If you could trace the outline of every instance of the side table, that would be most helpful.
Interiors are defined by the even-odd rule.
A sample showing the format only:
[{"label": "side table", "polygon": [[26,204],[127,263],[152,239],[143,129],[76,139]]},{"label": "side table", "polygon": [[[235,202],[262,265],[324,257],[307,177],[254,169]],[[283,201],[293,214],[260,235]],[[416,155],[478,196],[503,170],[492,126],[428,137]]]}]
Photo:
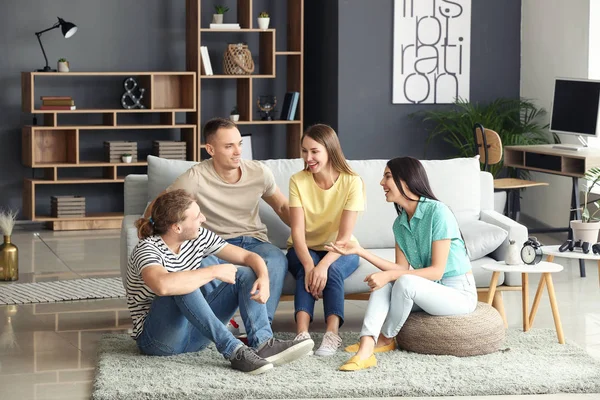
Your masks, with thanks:
[{"label": "side table", "polygon": [[[574,249],[573,251],[569,251],[561,252],[558,250],[560,246],[558,244],[553,246],[542,246],[542,250],[543,254],[547,256],[547,261],[552,262],[555,257],[559,257],[572,259],[587,260],[592,260],[597,261],[598,267],[599,283],[600,287],[600,255],[594,254],[590,248],[590,252],[586,254],[580,249]],[[585,277],[585,272],[580,276]]]},{"label": "side table", "polygon": [[[503,262],[482,265],[482,268],[493,272],[488,295],[488,304],[491,304],[493,299],[500,272],[520,272],[522,275],[522,300],[523,322],[523,331],[526,332],[532,327],[542,294],[545,285],[547,288],[559,344],[565,344],[564,337],[551,274],[555,272],[559,272],[563,270],[562,266],[555,263],[543,261],[537,264],[533,265],[520,264],[518,265],[507,265]],[[528,273],[540,273],[542,274],[534,299],[531,311],[529,311],[529,284]]]}]

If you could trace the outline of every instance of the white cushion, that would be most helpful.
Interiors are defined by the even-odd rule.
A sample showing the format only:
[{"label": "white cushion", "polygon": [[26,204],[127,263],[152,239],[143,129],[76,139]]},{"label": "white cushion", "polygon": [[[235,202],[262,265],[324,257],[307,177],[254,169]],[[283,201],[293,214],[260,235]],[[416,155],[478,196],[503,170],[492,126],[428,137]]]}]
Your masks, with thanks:
[{"label": "white cushion", "polygon": [[480,167],[479,160],[475,157],[471,158],[459,158],[444,160],[421,160],[429,179],[431,187],[435,196],[449,207],[455,215],[460,225],[464,222],[479,220],[481,207],[481,188]]},{"label": "white cushion", "polygon": [[147,158],[148,164],[148,201],[152,201],[182,174],[190,168],[199,163],[194,161],[170,160],[149,155]]},{"label": "white cushion", "polygon": [[471,260],[477,260],[491,253],[499,247],[506,239],[508,235],[507,231],[497,226],[481,221],[472,221],[470,222],[461,224],[460,229],[462,234]]}]

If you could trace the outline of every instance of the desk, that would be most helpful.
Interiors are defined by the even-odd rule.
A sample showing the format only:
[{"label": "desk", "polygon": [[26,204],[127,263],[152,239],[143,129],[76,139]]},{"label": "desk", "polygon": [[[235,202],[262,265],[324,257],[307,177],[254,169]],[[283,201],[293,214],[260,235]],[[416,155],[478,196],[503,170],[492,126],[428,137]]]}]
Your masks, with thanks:
[{"label": "desk", "polygon": [[[504,166],[558,175],[572,178],[571,208],[569,220],[581,219],[579,188],[579,178],[583,178],[586,171],[593,167],[600,167],[600,148],[588,148],[578,151],[553,148],[553,145],[529,145],[527,146],[504,146]],[[571,228],[558,228],[531,230],[530,233],[543,232],[568,232],[569,239],[573,238]],[[584,261],[580,259],[580,275],[585,278],[585,268]]]}]

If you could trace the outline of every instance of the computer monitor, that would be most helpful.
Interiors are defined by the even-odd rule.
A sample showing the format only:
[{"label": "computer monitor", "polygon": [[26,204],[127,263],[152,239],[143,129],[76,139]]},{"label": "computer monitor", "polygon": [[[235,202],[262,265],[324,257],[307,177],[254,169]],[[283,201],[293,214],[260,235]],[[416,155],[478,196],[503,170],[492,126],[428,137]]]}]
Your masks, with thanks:
[{"label": "computer monitor", "polygon": [[[585,146],[587,146],[585,137],[600,137],[600,81],[586,79],[564,78],[556,78],[555,82],[549,131],[561,134],[577,135],[580,141]],[[557,145],[554,147],[563,148],[568,147],[573,150],[579,150],[581,146],[572,147],[574,146]]]}]

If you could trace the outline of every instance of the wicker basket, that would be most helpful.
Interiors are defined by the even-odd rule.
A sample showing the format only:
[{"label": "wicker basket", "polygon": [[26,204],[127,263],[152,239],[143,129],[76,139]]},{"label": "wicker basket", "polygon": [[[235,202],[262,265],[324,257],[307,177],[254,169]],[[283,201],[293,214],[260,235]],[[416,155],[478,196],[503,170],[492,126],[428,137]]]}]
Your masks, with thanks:
[{"label": "wicker basket", "polygon": [[237,44],[229,44],[223,56],[223,66],[224,74],[231,75],[248,75],[253,73],[255,68],[251,53],[246,44],[239,43]]},{"label": "wicker basket", "polygon": [[498,351],[504,342],[505,338],[504,322],[498,311],[486,303],[478,302],[475,311],[469,314],[449,316],[433,316],[423,312],[412,312],[396,337],[399,348],[409,351],[423,354],[450,355],[461,357],[488,354]]}]

